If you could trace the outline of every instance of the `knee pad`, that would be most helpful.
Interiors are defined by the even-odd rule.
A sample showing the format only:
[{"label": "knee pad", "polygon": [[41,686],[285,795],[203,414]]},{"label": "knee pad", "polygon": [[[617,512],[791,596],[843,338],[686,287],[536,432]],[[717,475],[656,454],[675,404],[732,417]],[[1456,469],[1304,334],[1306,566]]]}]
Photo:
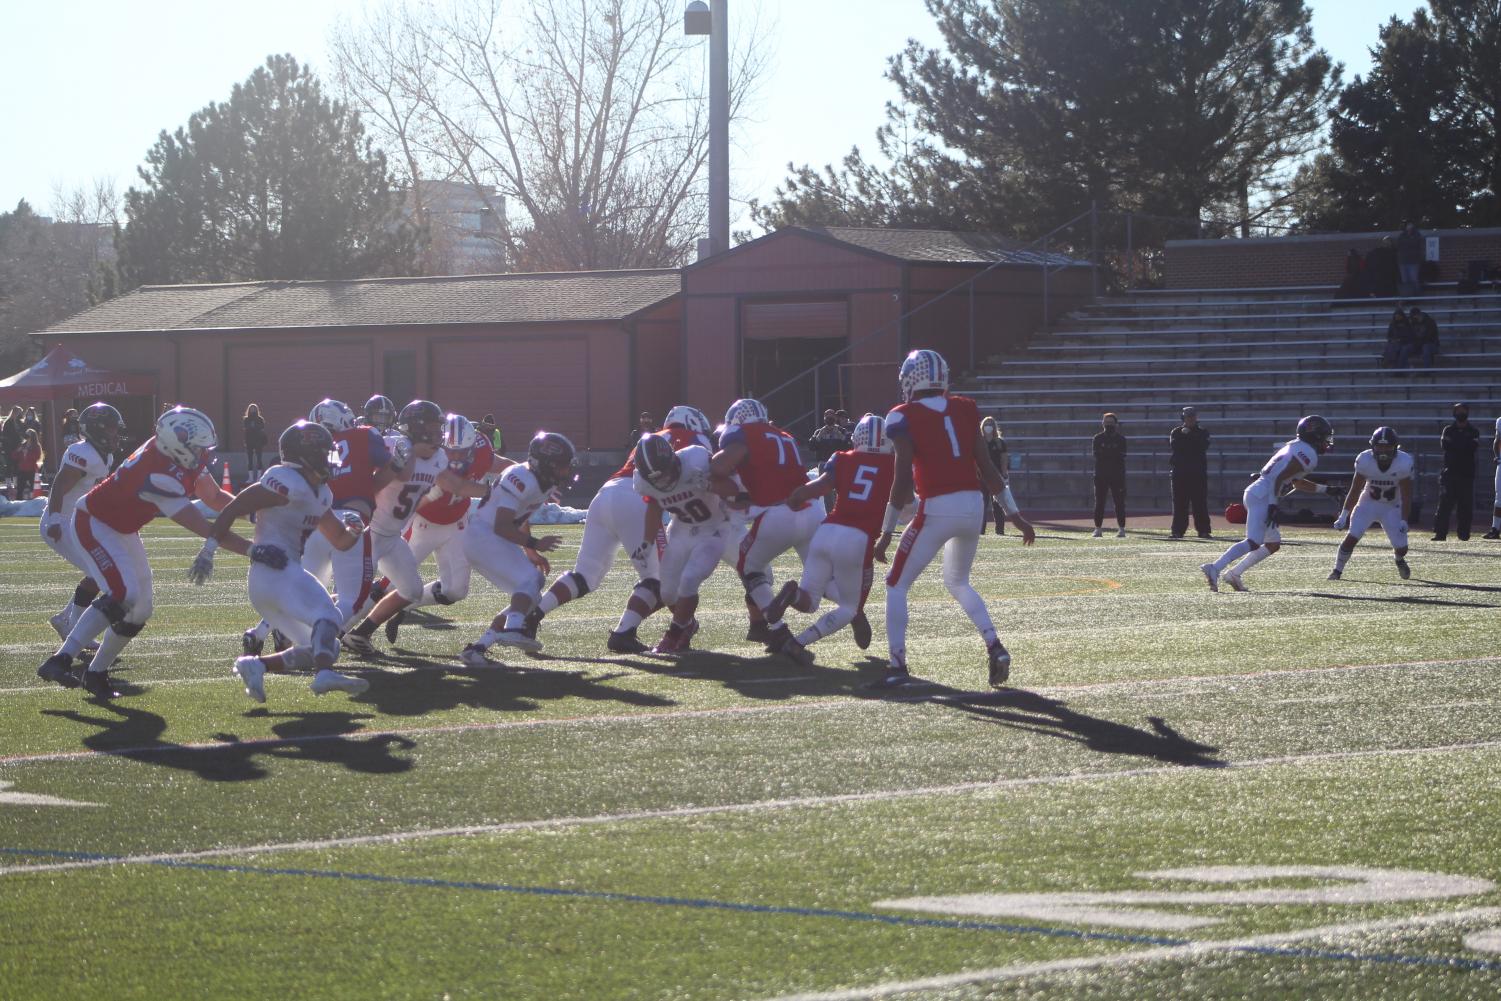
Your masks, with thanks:
[{"label": "knee pad", "polygon": [[101,594],[92,602],[92,606],[104,615],[112,627],[124,621],[127,613],[125,607],[106,594]]},{"label": "knee pad", "polygon": [[446,594],[443,589],[441,582],[436,582],[433,586],[432,595],[435,603],[439,605],[449,605],[454,604],[459,599]]},{"label": "knee pad", "polygon": [[100,590],[96,582],[91,578],[86,578],[76,586],[73,598],[73,604],[81,608],[90,605],[99,594]]},{"label": "knee pad", "polygon": [[570,582],[570,589],[575,591],[575,598],[580,598],[590,593],[591,589],[587,579],[583,575],[574,569],[563,576]]},{"label": "knee pad", "polygon": [[137,623],[123,620],[116,622],[112,622],[110,628],[118,635],[125,638],[131,638],[139,634],[144,628],[145,623]]},{"label": "knee pad", "polygon": [[337,624],[333,620],[321,619],[312,626],[310,646],[314,660],[314,665],[320,669],[331,668],[336,660],[339,647]]},{"label": "knee pad", "polygon": [[764,585],[769,587],[771,584],[769,577],[764,572],[758,571],[751,571],[741,574],[741,579],[745,590],[748,595],[758,587]]},{"label": "knee pad", "polygon": [[648,594],[659,603],[661,599],[661,585],[660,580],[653,578],[643,578],[636,586],[636,592],[644,597]]}]

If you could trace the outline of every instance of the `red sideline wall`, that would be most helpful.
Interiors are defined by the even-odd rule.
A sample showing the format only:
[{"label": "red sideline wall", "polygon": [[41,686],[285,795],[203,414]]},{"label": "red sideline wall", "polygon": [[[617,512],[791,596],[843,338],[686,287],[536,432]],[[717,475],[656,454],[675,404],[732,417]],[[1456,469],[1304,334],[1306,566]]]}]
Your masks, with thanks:
[{"label": "red sideline wall", "polygon": [[[1316,285],[1338,286],[1342,280],[1348,251],[1353,248],[1364,254],[1379,244],[1386,232],[1355,234],[1328,234],[1256,239],[1194,240],[1168,241],[1165,246],[1167,286],[1171,289],[1265,288]],[[1490,267],[1501,267],[1501,228],[1480,229],[1422,230],[1425,237],[1439,237],[1439,282],[1455,282],[1467,273],[1467,262],[1472,259],[1488,260]]]}]

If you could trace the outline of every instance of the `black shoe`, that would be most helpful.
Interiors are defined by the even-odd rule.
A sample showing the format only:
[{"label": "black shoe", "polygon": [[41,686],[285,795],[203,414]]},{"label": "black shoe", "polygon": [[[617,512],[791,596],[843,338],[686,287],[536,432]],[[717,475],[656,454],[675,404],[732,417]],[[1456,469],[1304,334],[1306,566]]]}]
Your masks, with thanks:
[{"label": "black shoe", "polygon": [[766,622],[762,621],[760,622],[752,622],[749,627],[745,638],[747,642],[766,644],[771,639],[772,631],[770,626]]},{"label": "black shoe", "polygon": [[899,688],[912,684],[913,679],[906,667],[902,666],[889,667],[884,677],[868,686],[873,689],[884,689]]},{"label": "black shoe", "polygon": [[1203,539],[1212,539],[1213,537],[1212,533],[1208,532],[1204,532],[1202,533],[1198,533],[1198,538]]},{"label": "black shoe", "polygon": [[649,647],[638,639],[635,627],[623,632],[612,631],[609,635],[607,647],[611,652],[627,654],[639,654],[648,651]]},{"label": "black shoe", "polygon": [[784,584],[765,611],[766,619],[771,622],[780,622],[787,609],[794,603],[799,591],[799,584],[795,581],[788,581]]},{"label": "black shoe", "polygon": [[107,672],[84,670],[82,678],[82,687],[93,697],[106,700],[116,698],[119,694],[114,689]]},{"label": "black shoe", "polygon": [[989,664],[989,683],[992,688],[999,688],[1004,687],[1009,678],[1011,660],[1011,656],[1003,644],[998,639],[988,648]]},{"label": "black shoe", "polygon": [[780,653],[785,644],[792,640],[793,634],[788,626],[779,623],[769,629],[768,637],[764,644],[766,651],[773,654]]},{"label": "black shoe", "polygon": [[872,640],[872,628],[864,612],[860,610],[851,622],[850,626],[857,646],[863,650],[868,649]]},{"label": "black shoe", "polygon": [[405,610],[400,610],[384,623],[384,633],[388,643],[395,644],[397,640],[400,627],[404,619],[406,614]]},{"label": "black shoe", "polygon": [[1411,578],[1411,570],[1409,565],[1404,559],[1397,559],[1395,562],[1401,579],[1406,580]]},{"label": "black shoe", "polygon": [[538,628],[545,615],[539,608],[533,607],[533,609],[527,613],[523,625],[523,631],[529,638],[536,639]]},{"label": "black shoe", "polygon": [[1171,540],[1183,540],[1185,536],[1181,533],[1171,533],[1168,538]]},{"label": "black shoe", "polygon": [[1482,536],[1482,539],[1489,540],[1496,540],[1501,539],[1501,532],[1494,528]]},{"label": "black shoe", "polygon": [[1432,536],[1430,541],[1439,542],[1446,541],[1446,535],[1437,535]]},{"label": "black shoe", "polygon": [[42,679],[53,682],[65,688],[74,688],[79,687],[80,681],[77,675],[73,670],[73,656],[63,653],[57,653],[48,658],[38,669],[37,674]]}]

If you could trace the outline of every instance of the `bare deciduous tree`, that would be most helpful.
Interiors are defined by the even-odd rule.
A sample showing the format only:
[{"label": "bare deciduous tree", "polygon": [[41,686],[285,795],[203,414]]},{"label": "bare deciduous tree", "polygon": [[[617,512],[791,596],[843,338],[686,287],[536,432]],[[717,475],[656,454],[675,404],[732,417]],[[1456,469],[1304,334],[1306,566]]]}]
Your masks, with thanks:
[{"label": "bare deciduous tree", "polygon": [[[512,9],[500,0],[456,0],[450,5],[388,3],[354,23],[340,22],[331,43],[338,80],[374,135],[408,176],[414,213],[425,223],[421,180],[448,180],[496,190],[489,206],[502,221],[494,235],[511,267],[524,271],[674,266],[686,262],[706,219],[707,103],[703,59],[693,39],[683,37],[680,0],[535,0]],[[732,68],[731,114],[736,117],[765,63],[757,32],[749,31]]]}]

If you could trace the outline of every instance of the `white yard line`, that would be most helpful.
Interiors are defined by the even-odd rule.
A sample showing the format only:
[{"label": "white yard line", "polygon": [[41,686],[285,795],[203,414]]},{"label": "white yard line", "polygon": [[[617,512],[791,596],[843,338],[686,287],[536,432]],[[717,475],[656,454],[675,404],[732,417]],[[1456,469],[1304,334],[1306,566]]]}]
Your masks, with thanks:
[{"label": "white yard line", "polygon": [[[697,807],[681,807],[442,828],[432,828],[325,839],[272,843],[188,852],[161,853],[0,867],[0,876],[135,864],[158,864],[293,851],[320,851],[354,846],[386,844],[446,837],[489,835],[528,830],[604,825],[647,820],[753,813],[775,810],[820,807],[972,793],[1155,776],[1190,777],[1204,774],[1203,769],[1162,766],[961,783],[947,785],[765,800]],[[1267,768],[1372,758],[1437,754],[1501,748],[1501,739],[1427,747],[1315,753],[1262,758],[1226,764],[1226,770],[1246,771]],[[615,718],[619,721],[634,721],[654,718],[651,714]],[[728,710],[710,710],[697,715],[718,715]],[[655,714],[655,718],[691,714]]]},{"label": "white yard line", "polygon": [[1128,966],[1145,963],[1190,959],[1210,954],[1278,948],[1318,939],[1335,940],[1393,931],[1422,930],[1448,925],[1489,922],[1501,917],[1501,907],[1483,907],[1442,913],[1330,925],[1294,931],[1223,940],[1194,942],[1179,946],[1164,946],[1096,956],[1018,964],[835,991],[784,995],[774,1001],[860,1001],[921,991],[950,989],[962,985],[1019,979],[1029,977]]}]

